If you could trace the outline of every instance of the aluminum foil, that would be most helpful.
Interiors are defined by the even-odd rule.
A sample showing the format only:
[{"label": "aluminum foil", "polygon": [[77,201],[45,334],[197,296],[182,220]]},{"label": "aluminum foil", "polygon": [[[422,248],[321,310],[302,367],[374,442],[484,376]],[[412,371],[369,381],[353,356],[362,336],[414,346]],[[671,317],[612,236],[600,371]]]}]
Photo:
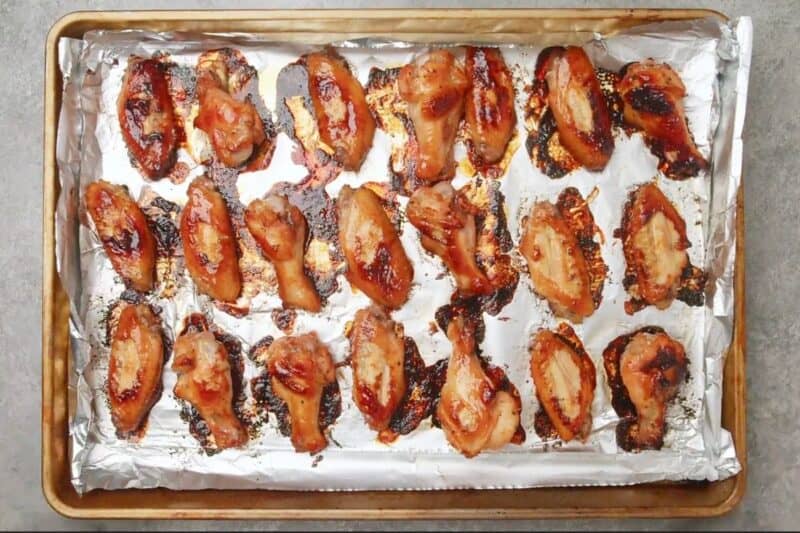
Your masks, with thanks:
[{"label": "aluminum foil", "polygon": [[[671,64],[687,85],[686,113],[699,149],[714,162],[711,174],[678,182],[659,176],[657,161],[640,137],[617,132],[615,152],[604,172],[593,173],[580,169],[553,181],[537,170],[521,142],[500,182],[511,236],[519,243],[521,220],[535,200],[555,200],[564,187],[577,187],[585,198],[597,187],[591,209],[605,236],[601,252],[609,268],[601,308],[575,329],[598,369],[591,435],[585,442],[542,441],[532,428],[537,401],[529,371],[528,343],[538,328],[558,325],[546,304],[532,292],[529,277],[523,272],[512,301],[496,316],[485,315],[486,333],[482,348],[493,364],[502,366],[521,394],[526,442],[466,459],[449,446],[442,431],[426,420],[413,432],[386,446],[378,441],[351,400],[351,371],[346,365],[336,370],[342,393],[342,415],[330,429],[330,444],[318,457],[294,452],[288,438],[281,435],[273,415],[246,447],[208,455],[190,434],[172,390],[176,377],[167,363],[163,375],[164,393],[151,412],[145,436],[135,443],[116,438],[104,391],[109,353],[104,315],[124,290],[84,213],[79,191],[98,178],[126,185],[135,199],[154,193],[183,206],[188,183],[146,182],[131,165],[116,116],[116,101],[129,54],[167,53],[177,64],[193,67],[201,51],[228,45],[238,48],[258,71],[261,96],[270,110],[277,108],[275,84],[279,70],[313,47],[270,42],[255,35],[159,34],[137,31],[87,33],[82,40],[62,39],[59,51],[64,90],[58,138],[58,155],[61,190],[56,216],[58,270],[71,302],[72,390],[77,396],[70,423],[72,483],[78,491],[125,488],[347,490],[481,488],[631,484],[664,480],[720,480],[740,471],[730,434],[721,427],[722,370],[734,320],[735,205],[741,176],[742,134],[752,42],[752,22],[742,17],[726,25],[710,19],[639,26],[608,38],[598,34],[584,46],[596,66],[616,70],[625,63],[650,57]],[[653,178],[686,218],[691,261],[709,271],[705,307],[689,307],[677,301],[664,311],[649,307],[629,317],[622,308],[627,296],[621,283],[625,267],[621,241],[613,237],[629,190]],[[663,449],[629,454],[618,448],[615,435],[616,417],[602,365],[602,351],[612,339],[646,325],[662,326],[686,347],[691,377],[669,410]],[[427,365],[450,355],[450,344],[442,332],[429,332],[434,309],[448,302],[454,287],[440,260],[422,250],[416,229],[404,222],[400,239],[415,267],[414,287],[409,302],[392,315],[416,342]],[[242,342],[244,351],[266,335],[283,336],[269,314],[281,305],[273,285],[252,299],[250,314],[240,319],[224,312],[196,293],[185,271],[172,298],[149,297],[161,309],[167,335],[174,336],[189,313],[201,312]],[[293,332],[316,331],[339,363],[346,358],[349,347],[343,327],[369,300],[339,276],[339,289],[318,316],[299,311]],[[425,47],[381,38],[334,43],[365,84],[371,67],[402,66]],[[308,172],[292,160],[293,140],[281,131],[272,162],[266,170],[240,174],[237,185],[243,204],[262,196],[278,181],[300,182]],[[344,184],[388,181],[392,139],[379,129],[373,147],[359,172],[343,172],[326,187],[333,198]],[[525,139],[524,108],[539,47],[533,34],[530,44],[501,47],[517,86],[518,139]],[[190,179],[206,170],[183,148],[178,159],[190,165]],[[245,379],[249,381],[261,371],[245,359]],[[470,181],[461,164],[453,185],[459,187]],[[461,143],[455,151],[458,162],[467,158]]]}]

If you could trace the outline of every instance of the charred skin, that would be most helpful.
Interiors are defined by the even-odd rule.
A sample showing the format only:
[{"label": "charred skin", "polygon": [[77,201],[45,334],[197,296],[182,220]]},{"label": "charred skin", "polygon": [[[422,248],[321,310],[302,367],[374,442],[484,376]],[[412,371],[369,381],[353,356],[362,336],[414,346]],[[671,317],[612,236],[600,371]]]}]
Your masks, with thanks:
[{"label": "charred skin", "polygon": [[179,141],[177,126],[167,78],[167,65],[159,60],[130,56],[117,102],[118,117],[123,138],[130,153],[141,173],[147,178],[154,179],[165,177],[176,162],[176,152]]},{"label": "charred skin", "polygon": [[278,283],[278,291],[285,308],[295,308],[317,313],[321,308],[321,301],[314,285],[304,270],[304,255],[308,232],[308,227],[305,218],[298,208],[290,203],[285,195],[271,194],[264,199],[255,200],[246,208],[245,221],[248,229],[255,239],[263,253],[274,266]]},{"label": "charred skin", "polygon": [[184,248],[184,255],[187,269],[199,291],[219,301],[228,302],[236,301],[241,291],[242,284],[238,261],[236,240],[224,198],[207,177],[197,177],[187,190],[188,201],[181,214],[180,233]]},{"label": "charred skin", "polygon": [[617,428],[617,444],[626,451],[635,451],[661,448],[666,427],[665,419],[667,404],[674,399],[680,386],[687,378],[687,361],[684,348],[681,343],[673,339],[660,327],[646,326],[632,333],[618,337],[610,343],[603,353],[604,365],[612,393],[612,404],[621,420]]},{"label": "charred skin", "polygon": [[540,405],[561,439],[566,442],[577,438],[583,440],[587,437],[591,427],[591,405],[593,400],[596,378],[594,365],[574,331],[569,325],[562,323],[555,332],[543,329],[536,335],[530,349],[531,359],[531,373]]},{"label": "charred skin", "polygon": [[451,53],[445,50],[436,50],[419,57],[412,63],[404,66],[400,71],[398,78],[398,86],[401,98],[408,103],[408,115],[412,122],[418,147],[416,166],[416,177],[425,182],[430,182],[449,179],[455,175],[455,165],[453,152],[458,126],[464,111],[464,99],[469,83],[463,70]]},{"label": "charred skin", "polygon": [[486,48],[466,47],[466,75],[471,85],[466,97],[465,117],[470,137],[476,153],[484,164],[492,164],[502,159],[516,126],[516,115],[514,107],[514,90],[512,76],[498,48]]},{"label": "charred skin", "polygon": [[92,219],[104,249],[116,272],[120,275],[127,286],[141,292],[147,292],[153,289],[155,279],[156,243],[146,218],[137,203],[133,201],[125,187],[101,181],[88,184],[85,193],[85,203],[87,211]]},{"label": "charred skin", "polygon": [[709,168],[708,162],[698,150],[688,126],[683,105],[683,99],[686,95],[685,87],[679,76],[669,65],[649,60],[630,64],[623,69],[623,76],[617,87],[623,103],[623,116],[627,124],[642,131],[651,150],[660,160],[660,169],[669,177],[675,179],[684,179],[695,176]]},{"label": "charred skin", "polygon": [[111,342],[111,352],[108,371],[108,395],[112,420],[119,436],[125,438],[135,433],[144,423],[152,407],[160,397],[162,389],[162,372],[165,359],[161,323],[147,304],[132,304],[126,306],[122,311]]},{"label": "charred skin", "polygon": [[358,171],[372,145],[376,125],[367,104],[364,89],[352,73],[345,61],[331,49],[327,49],[323,52],[313,53],[306,56],[305,61],[308,70],[309,92],[313,105],[319,131],[322,141],[334,150],[333,157],[347,170]]},{"label": "charred skin", "polygon": [[611,116],[593,66],[587,55],[580,47],[551,47],[542,51],[537,61],[535,79],[546,86],[546,98],[556,124],[561,145],[581,164],[589,170],[598,171],[604,169],[612,154],[614,147]]},{"label": "charred skin", "polygon": [[340,192],[337,202],[339,215],[338,228],[340,245],[347,263],[347,277],[350,283],[362,291],[375,302],[391,309],[398,308],[407,301],[414,275],[413,267],[407,256],[394,226],[387,216],[378,196],[371,190],[364,186],[355,189],[345,186]]}]

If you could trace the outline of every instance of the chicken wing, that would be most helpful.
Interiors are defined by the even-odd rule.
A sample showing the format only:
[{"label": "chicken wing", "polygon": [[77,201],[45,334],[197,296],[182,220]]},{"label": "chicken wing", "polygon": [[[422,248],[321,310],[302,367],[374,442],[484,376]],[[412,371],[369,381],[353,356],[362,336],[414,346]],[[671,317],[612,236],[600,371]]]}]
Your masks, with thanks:
[{"label": "chicken wing", "polygon": [[291,425],[291,441],[297,452],[317,453],[327,446],[327,440],[321,426],[321,406],[326,386],[336,382],[334,365],[328,350],[319,340],[315,333],[283,337],[274,341],[265,353],[272,391],[287,406]]},{"label": "chicken wing", "polygon": [[176,162],[176,151],[179,140],[174,111],[169,91],[169,83],[167,77],[167,65],[162,61],[132,56],[128,59],[128,64],[117,103],[117,112],[123,138],[132,157],[142,174],[151,179],[164,177]]},{"label": "chicken wing", "polygon": [[202,176],[195,179],[188,188],[188,201],[181,214],[180,233],[183,244],[186,266],[198,290],[218,300],[225,302],[234,302],[241,292],[241,274],[239,269],[235,234],[232,227],[225,201],[210,179]]},{"label": "chicken wing", "polygon": [[354,380],[353,397],[355,404],[364,415],[372,430],[381,431],[387,428],[406,391],[406,382],[404,368],[404,357],[405,349],[402,325],[395,323],[380,307],[373,306],[357,311],[349,337],[351,346],[350,357]]},{"label": "chicken wing", "polygon": [[363,186],[357,189],[344,186],[340,192],[337,202],[339,215],[339,240],[347,265],[347,277],[350,283],[362,291],[378,304],[394,309],[400,307],[408,298],[414,275],[413,269],[395,229],[385,213],[379,198],[372,190]]},{"label": "chicken wing", "polygon": [[146,219],[138,204],[132,200],[125,187],[111,184],[102,180],[88,184],[85,193],[85,203],[87,211],[92,219],[104,249],[116,272],[120,275],[127,286],[141,292],[146,292],[152,290],[155,280],[156,242]]},{"label": "chicken wing", "polygon": [[149,412],[160,396],[162,389],[162,373],[164,362],[164,353],[161,324],[149,306],[144,304],[133,304],[125,307],[122,311],[111,342],[111,352],[108,370],[108,395],[112,420],[119,436],[125,438],[134,433],[143,425]]},{"label": "chicken wing", "polygon": [[629,334],[620,336],[610,343],[603,354],[605,368],[612,392],[612,404],[621,420],[617,428],[617,443],[627,451],[647,449],[658,449],[662,448],[666,424],[665,420],[667,405],[677,394],[679,388],[687,376],[687,361],[683,345],[671,337],[659,327],[647,326]]},{"label": "chicken wing", "polygon": [[172,369],[179,374],[173,391],[177,397],[190,403],[197,411],[210,431],[217,448],[221,449],[244,446],[248,439],[248,432],[234,410],[234,387],[228,353],[224,345],[218,341],[211,331],[183,333],[175,342]]},{"label": "chicken wing", "polygon": [[280,296],[286,308],[298,308],[317,313],[321,307],[320,297],[304,269],[304,256],[308,227],[304,216],[296,206],[290,204],[285,195],[271,194],[263,200],[255,200],[246,208],[245,221],[250,232],[253,236],[264,254],[272,263],[275,269]]},{"label": "chicken wing", "polygon": [[487,294],[493,291],[493,286],[476,261],[476,241],[477,237],[475,219],[466,200],[461,197],[448,182],[442,182],[433,186],[421,187],[412,195],[407,208],[408,220],[421,232],[421,243],[426,250],[440,257],[454,276],[457,290],[464,295]]},{"label": "chicken wing", "polygon": [[435,181],[452,178],[455,172],[453,150],[457,131],[464,109],[464,97],[469,84],[465,73],[452,54],[445,50],[436,50],[417,58],[414,62],[403,67],[399,73],[398,84],[400,95],[408,104],[408,114],[414,126],[414,131],[419,147],[416,165],[416,177],[424,181]]},{"label": "chicken wing", "polygon": [[325,51],[309,54],[305,58],[309,76],[309,91],[314,108],[321,140],[334,149],[334,157],[347,170],[358,170],[372,145],[375,128],[375,122],[367,105],[364,89],[352,73],[344,59],[336,54],[331,48]]},{"label": "chicken wing", "polygon": [[504,155],[508,144],[515,130],[516,124],[516,115],[514,107],[514,90],[512,76],[498,48],[486,48],[466,47],[466,74],[471,84],[467,94],[465,116],[469,133],[475,152],[484,163],[489,164],[499,161]]},{"label": "chicken wing", "polygon": [[622,240],[624,253],[627,263],[624,284],[633,299],[625,304],[626,311],[630,314],[648,305],[654,305],[660,309],[666,309],[677,296],[690,305],[702,305],[702,295],[706,278],[705,274],[691,265],[686,251],[691,245],[687,238],[685,222],[671,203],[654,183],[646,183],[632,192],[625,207],[621,227],[618,234]]},{"label": "chicken wing", "polygon": [[686,94],[686,90],[679,76],[669,65],[649,60],[630,64],[624,69],[623,76],[617,87],[623,103],[623,116],[627,124],[643,131],[645,139],[651,150],[661,160],[660,169],[669,177],[676,179],[686,179],[708,169],[708,162],[698,150],[688,126],[682,101]]},{"label": "chicken wing", "polygon": [[540,406],[561,439],[566,442],[576,438],[585,439],[590,431],[592,419],[590,410],[594,395],[596,380],[594,365],[574,331],[569,325],[562,323],[555,332],[543,329],[538,332],[530,348],[531,358],[531,372]]}]

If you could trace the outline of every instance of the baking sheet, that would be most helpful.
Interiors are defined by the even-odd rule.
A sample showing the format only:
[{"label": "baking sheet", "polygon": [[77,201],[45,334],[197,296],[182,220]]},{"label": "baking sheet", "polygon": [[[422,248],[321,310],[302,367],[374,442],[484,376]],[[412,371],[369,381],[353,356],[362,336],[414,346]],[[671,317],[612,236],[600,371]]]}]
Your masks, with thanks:
[{"label": "baking sheet", "polygon": [[[552,181],[532,166],[523,147],[516,152],[507,175],[500,180],[512,235],[518,243],[520,217],[536,199],[554,200],[563,188],[574,185],[587,197],[596,185],[600,192],[590,206],[606,237],[601,251],[610,269],[601,309],[576,329],[599,370],[592,433],[586,444],[542,442],[531,428],[537,402],[528,372],[527,342],[535,329],[557,325],[546,305],[531,293],[529,280],[524,273],[513,300],[496,318],[486,317],[487,333],[483,348],[494,364],[502,365],[522,396],[526,443],[466,460],[448,446],[441,431],[427,423],[388,447],[377,442],[350,399],[349,368],[337,372],[343,395],[343,415],[332,428],[330,445],[319,459],[295,453],[272,419],[248,448],[206,456],[178,415],[180,407],[170,394],[175,375],[166,367],[163,396],[151,414],[146,437],[134,445],[116,439],[102,392],[108,355],[102,315],[123,290],[92,231],[80,223],[79,187],[99,178],[127,185],[135,198],[146,188],[182,205],[186,186],[163,181],[146,184],[131,166],[116,121],[115,103],[127,55],[166,51],[179,64],[194,65],[200,52],[229,42],[233,36],[161,35],[137,32],[87,34],[84,41],[62,40],[61,59],[66,81],[58,148],[62,191],[57,214],[58,268],[73,303],[71,330],[78,406],[71,424],[73,483],[79,491],[119,487],[331,489],[480,488],[583,484],[619,484],[671,479],[721,479],[739,471],[730,437],[719,425],[722,359],[730,341],[733,307],[734,205],[740,174],[742,125],[751,39],[750,19],[742,19],[727,27],[713,21],[666,23],[587,43],[586,48],[598,67],[617,68],[626,62],[650,57],[670,63],[681,75],[690,94],[685,103],[695,140],[706,155],[713,148],[714,175],[678,183],[661,177],[658,184],[677,205],[688,223],[691,261],[711,270],[706,308],[690,308],[677,301],[666,311],[647,309],[629,318],[621,308],[626,296],[621,284],[624,263],[620,242],[612,238],[628,189],[657,175],[657,162],[638,136],[618,135],[616,151],[604,173],[594,174],[581,170]],[[613,430],[616,421],[602,371],[601,352],[610,340],[646,324],[662,325],[688,348],[692,378],[670,411],[665,446],[661,451],[631,454],[618,451]],[[453,287],[438,259],[423,253],[413,226],[403,225],[402,241],[417,270],[411,301],[394,315],[416,341],[427,364],[448,356],[451,347],[442,333],[428,334],[432,308],[447,302]],[[265,335],[281,336],[269,313],[281,304],[274,293],[259,295],[252,303],[252,314],[243,319],[234,318],[195,296],[188,282],[172,302],[161,302],[167,327],[173,334],[186,314],[204,309],[221,328],[240,338],[246,349]],[[339,278],[340,288],[320,317],[299,314],[294,332],[317,331],[339,362],[347,355],[344,323],[369,302]],[[273,110],[276,72],[310,48],[270,43],[239,35],[235,45],[259,71],[261,94]],[[349,60],[364,83],[371,66],[401,66],[420,50],[417,46],[380,40],[340,43],[339,52]],[[244,203],[262,195],[277,181],[303,179],[306,170],[291,163],[292,140],[280,133],[273,163],[264,171],[240,175],[237,188]],[[326,188],[333,197],[343,184],[388,180],[389,139],[378,131],[375,144],[359,174],[345,172]],[[529,82],[540,46],[503,47],[504,56],[517,77],[519,118],[527,97],[521,89]],[[259,371],[246,360],[246,379]],[[202,173],[186,153],[180,157]],[[456,159],[465,158],[463,147],[457,148]],[[460,175],[455,185],[469,181]]]}]

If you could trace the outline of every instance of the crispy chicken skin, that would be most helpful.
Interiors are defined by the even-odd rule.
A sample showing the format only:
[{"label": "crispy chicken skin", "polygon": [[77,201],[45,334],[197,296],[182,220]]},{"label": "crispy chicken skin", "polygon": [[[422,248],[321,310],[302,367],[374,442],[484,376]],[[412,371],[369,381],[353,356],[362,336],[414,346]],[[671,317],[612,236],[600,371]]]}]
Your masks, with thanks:
[{"label": "crispy chicken skin", "polygon": [[442,182],[435,185],[417,189],[408,203],[407,212],[408,220],[421,232],[421,243],[425,249],[441,258],[454,276],[457,290],[464,295],[487,294],[493,290],[492,284],[476,261],[476,227],[474,215],[469,210],[468,202],[447,182]]},{"label": "crispy chicken skin", "polygon": [[414,275],[414,271],[395,229],[382,207],[380,199],[373,191],[363,186],[357,189],[344,186],[340,192],[337,202],[339,239],[347,264],[347,277],[350,283],[362,291],[376,303],[392,309],[400,307],[408,298]]},{"label": "crispy chicken skin", "polygon": [[593,400],[596,378],[594,365],[571,327],[562,323],[556,332],[543,329],[538,332],[530,348],[531,360],[531,373],[539,402],[561,439],[566,442],[575,438],[586,439],[591,428],[591,405]]},{"label": "crispy chicken skin", "polygon": [[248,434],[245,427],[235,413],[233,405],[233,385],[230,364],[227,351],[223,344],[219,342],[211,331],[184,333],[176,340],[174,350],[175,355],[172,368],[179,375],[173,392],[177,397],[192,404],[208,427],[218,449],[222,449],[242,446],[248,441]]},{"label": "crispy chicken skin", "polygon": [[180,233],[183,244],[186,266],[199,291],[221,301],[232,302],[237,299],[241,291],[241,274],[239,268],[235,235],[231,223],[225,201],[210,179],[201,176],[195,179],[188,188],[188,201],[181,214]]},{"label": "crispy chicken skin", "polygon": [[173,107],[169,92],[166,64],[156,59],[145,59],[131,55],[122,84],[122,88],[117,101],[117,109],[122,135],[130,153],[142,174],[151,179],[164,177],[176,162],[176,151],[179,139]]},{"label": "crispy chicken skin", "polygon": [[681,384],[685,381],[687,374],[687,360],[684,347],[660,328],[649,326],[630,334],[621,336],[611,342],[604,352],[604,364],[612,391],[612,403],[621,420],[617,430],[618,443],[625,451],[662,448],[666,424],[665,419],[667,404],[674,399]]},{"label": "crispy chicken skin", "polygon": [[521,253],[526,259],[534,290],[548,301],[553,311],[557,316],[580,322],[594,312],[595,308],[591,290],[591,283],[589,267],[582,253],[575,235],[555,206],[547,202],[539,202],[534,205],[531,213],[525,222],[519,248]]},{"label": "crispy chicken skin", "polygon": [[85,201],[86,209],[93,221],[104,249],[117,273],[121,276],[127,286],[141,292],[150,291],[153,287],[155,279],[156,243],[148,222],[138,204],[132,199],[124,186],[114,185],[101,180],[89,184],[85,191]]},{"label": "crispy chicken skin", "polygon": [[414,126],[414,130],[419,146],[419,153],[416,165],[416,177],[424,181],[435,181],[453,178],[455,171],[453,152],[456,134],[464,109],[464,97],[469,85],[466,75],[452,54],[445,50],[436,50],[419,57],[412,63],[404,66],[399,73],[398,84],[400,95],[408,104],[408,114]]},{"label": "crispy chicken skin", "polygon": [[274,341],[265,353],[273,392],[287,405],[291,422],[291,441],[297,452],[317,453],[327,446],[327,440],[320,428],[320,414],[322,394],[326,385],[335,381],[335,368],[328,349],[321,343],[315,333],[283,337]]},{"label": "crispy chicken skin", "polygon": [[265,198],[253,201],[247,208],[245,214],[246,225],[264,254],[274,266],[278,283],[278,290],[285,307],[302,309],[312,312],[318,312],[321,308],[321,301],[313,284],[304,271],[304,256],[308,227],[304,216],[296,206],[290,204],[285,195],[271,194]]},{"label": "crispy chicken skin", "polygon": [[150,410],[160,396],[162,388],[161,380],[164,361],[164,353],[161,323],[147,304],[133,304],[125,307],[122,311],[111,342],[111,352],[108,370],[108,395],[112,420],[119,436],[125,438],[138,430],[143,424]]},{"label": "crispy chicken skin", "polygon": [[403,331],[402,326],[392,321],[386,312],[376,305],[357,311],[349,336],[350,342],[350,357],[354,380],[353,397],[355,403],[373,430],[380,431],[387,429],[394,413],[404,396],[406,389],[406,383],[404,367],[405,351]]},{"label": "crispy chicken skin", "polygon": [[499,161],[504,155],[508,144],[515,130],[516,124],[516,115],[514,107],[514,90],[512,76],[498,48],[486,48],[466,47],[466,74],[470,84],[466,99],[465,117],[470,137],[476,152],[485,163],[490,164]]},{"label": "crispy chicken skin", "polygon": [[629,64],[623,71],[623,76],[617,87],[623,102],[623,116],[627,124],[643,131],[647,142],[651,149],[661,160],[661,168],[669,178],[682,179],[691,177],[708,168],[708,163],[697,148],[686,121],[682,99],[686,96],[686,90],[679,76],[669,65],[648,60],[643,62]]},{"label": "crispy chicken skin", "polygon": [[538,58],[535,75],[537,79],[542,79],[546,82],[548,103],[556,123],[560,142],[573,157],[577,161],[589,170],[598,171],[605,167],[614,150],[614,141],[611,129],[611,116],[592,63],[581,47],[570,46],[565,48],[560,46],[544,49]]},{"label": "crispy chicken skin", "polygon": [[309,76],[309,90],[315,113],[321,139],[334,150],[334,157],[346,170],[358,171],[372,144],[376,124],[367,105],[364,89],[351,72],[346,62],[331,49],[324,51],[310,54],[304,57]]},{"label": "crispy chicken skin", "polygon": [[449,360],[445,380],[436,412],[437,417],[449,443],[466,457],[472,457],[484,450],[498,449],[511,442],[517,434],[520,422],[521,399],[506,390],[500,390],[486,374],[476,353],[475,326],[462,316],[454,316],[447,326],[447,335],[452,344],[453,350]]}]

